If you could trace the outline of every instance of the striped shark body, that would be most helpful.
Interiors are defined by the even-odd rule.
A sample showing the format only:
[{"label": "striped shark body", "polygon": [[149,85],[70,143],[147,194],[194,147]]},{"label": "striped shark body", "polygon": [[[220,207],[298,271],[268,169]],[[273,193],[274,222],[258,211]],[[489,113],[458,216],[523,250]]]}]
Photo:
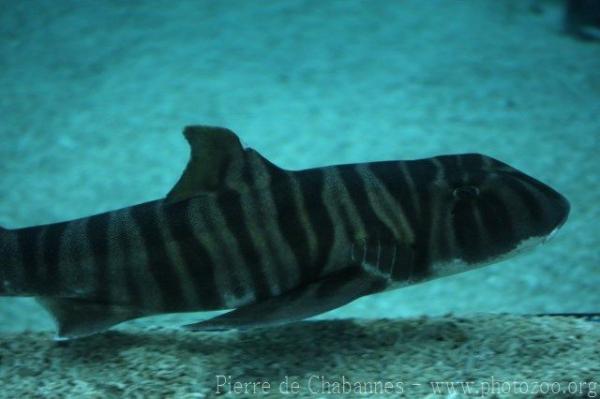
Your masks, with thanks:
[{"label": "striped shark body", "polygon": [[215,318],[187,326],[195,331],[272,325],[305,318],[336,308],[366,295],[467,270],[496,261],[552,236],[568,217],[569,204],[562,195],[542,183],[498,160],[479,154],[446,155],[420,160],[374,162],[289,171],[275,166],[253,149],[243,148],[236,134],[224,128],[193,126],[183,132],[191,147],[191,158],[180,180],[164,199],[62,223],[0,231],[0,296],[34,296],[52,314],[58,325],[57,339],[70,339],[97,333],[130,319],[163,313],[226,309],[234,309]]}]

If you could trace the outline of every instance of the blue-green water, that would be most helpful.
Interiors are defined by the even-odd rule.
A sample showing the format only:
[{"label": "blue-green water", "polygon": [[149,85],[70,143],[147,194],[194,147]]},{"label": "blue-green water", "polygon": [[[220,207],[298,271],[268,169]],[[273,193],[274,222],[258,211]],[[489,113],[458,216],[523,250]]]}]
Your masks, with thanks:
[{"label": "blue-green water", "polygon": [[[282,167],[297,169],[339,163],[416,158],[456,152],[479,152],[501,159],[556,188],[571,200],[571,219],[553,240],[533,252],[484,269],[414,287],[362,299],[321,317],[393,318],[421,314],[492,312],[527,313],[600,311],[600,73],[600,45],[576,40],[561,33],[561,8],[558,2],[540,2],[536,13],[523,1],[235,1],[124,2],[36,1],[8,2],[0,7],[0,222],[9,229],[70,219],[162,197],[169,191],[187,162],[188,148],[179,131],[188,124],[222,125],[235,130],[245,142]],[[50,318],[30,299],[0,299],[0,330],[52,330]]]}]

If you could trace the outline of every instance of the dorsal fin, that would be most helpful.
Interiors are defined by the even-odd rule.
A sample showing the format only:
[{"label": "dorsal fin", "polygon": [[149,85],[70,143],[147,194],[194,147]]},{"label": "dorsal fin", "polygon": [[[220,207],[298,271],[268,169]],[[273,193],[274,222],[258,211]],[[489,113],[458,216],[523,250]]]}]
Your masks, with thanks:
[{"label": "dorsal fin", "polygon": [[[229,189],[242,192],[247,184],[262,185],[269,181],[269,174],[264,170],[269,169],[272,174],[281,170],[253,149],[249,148],[244,149],[237,135],[229,129],[219,127],[201,126],[189,126],[184,129],[184,134],[191,147],[191,157],[182,176],[166,197],[167,203],[172,203],[210,192],[225,189]],[[247,175],[253,176],[253,182],[245,181]],[[250,168],[249,174],[244,173],[244,168]]]},{"label": "dorsal fin", "polygon": [[214,191],[226,185],[232,187],[238,186],[241,175],[241,171],[244,161],[244,150],[237,135],[230,130],[218,127],[202,126],[187,126],[183,132],[191,148],[191,155],[187,167],[177,183],[167,196],[167,202],[175,202],[195,196],[202,193]]}]

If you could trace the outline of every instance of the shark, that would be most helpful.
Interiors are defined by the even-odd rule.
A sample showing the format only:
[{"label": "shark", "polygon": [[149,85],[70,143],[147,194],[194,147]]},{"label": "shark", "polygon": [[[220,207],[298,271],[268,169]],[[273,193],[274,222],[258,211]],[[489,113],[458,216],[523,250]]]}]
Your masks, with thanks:
[{"label": "shark", "polygon": [[0,228],[0,296],[34,296],[56,321],[58,341],[98,334],[130,319],[166,313],[229,310],[219,316],[184,326],[196,332],[271,326],[300,320],[340,307],[361,297],[473,269],[499,261],[548,240],[566,222],[570,207],[568,200],[554,189],[505,163],[488,156],[474,153],[443,155],[423,159],[382,161],[328,166],[292,171],[276,166],[252,148],[245,148],[236,134],[224,127],[188,126],[183,130],[192,152],[183,174],[165,198],[69,221],[15,229]]}]

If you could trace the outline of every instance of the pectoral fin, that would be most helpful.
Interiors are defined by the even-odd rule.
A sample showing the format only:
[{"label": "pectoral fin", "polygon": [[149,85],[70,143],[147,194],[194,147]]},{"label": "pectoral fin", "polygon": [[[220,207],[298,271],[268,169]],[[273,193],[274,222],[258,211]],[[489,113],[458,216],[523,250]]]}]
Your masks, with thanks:
[{"label": "pectoral fin", "polygon": [[127,320],[143,316],[148,314],[138,309],[123,306],[102,304],[93,302],[75,299],[48,298],[38,297],[37,300],[53,317],[57,325],[57,331],[56,340],[65,340],[83,337],[102,332],[117,324]]},{"label": "pectoral fin", "polygon": [[387,283],[386,279],[368,272],[358,266],[354,266],[276,297],[260,302],[241,307],[230,312],[208,320],[184,326],[189,329],[199,331],[233,329],[231,328],[243,329],[273,325],[299,320],[325,312],[349,303],[362,296],[374,293],[384,289]]}]

